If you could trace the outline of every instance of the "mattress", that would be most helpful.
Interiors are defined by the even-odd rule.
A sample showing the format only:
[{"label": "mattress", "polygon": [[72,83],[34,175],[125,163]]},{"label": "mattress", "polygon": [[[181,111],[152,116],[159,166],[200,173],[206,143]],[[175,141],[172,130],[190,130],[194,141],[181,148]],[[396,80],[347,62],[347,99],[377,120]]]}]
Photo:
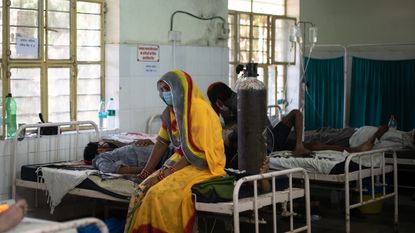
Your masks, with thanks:
[{"label": "mattress", "polygon": [[[304,168],[307,172],[317,174],[330,174],[333,168],[338,164],[344,162],[349,154],[346,150],[342,152],[329,150],[323,150],[321,151],[315,151],[308,157],[298,157],[292,156],[292,151],[275,151],[270,154],[270,169],[275,170],[282,170],[299,167]],[[377,153],[371,157],[373,157],[373,162],[370,155],[364,155],[359,158],[353,158],[352,161],[356,163],[359,163],[363,166],[369,167],[372,165],[376,167],[380,165],[382,160],[382,153]]]},{"label": "mattress", "polygon": [[[23,165],[21,168],[21,179],[27,181],[37,182],[38,178],[38,174],[36,174],[37,169],[41,167],[45,167],[62,169],[71,170],[86,170],[86,169],[90,170],[91,166],[86,165],[80,166],[65,166],[66,163],[58,162],[53,164],[49,163],[45,164]],[[123,199],[127,199],[131,196],[127,195],[123,195],[118,192],[111,191],[98,185],[97,178],[95,177],[89,177],[80,183],[77,187],[78,188],[97,191],[104,194],[117,198]],[[39,175],[42,175],[40,170]]]}]

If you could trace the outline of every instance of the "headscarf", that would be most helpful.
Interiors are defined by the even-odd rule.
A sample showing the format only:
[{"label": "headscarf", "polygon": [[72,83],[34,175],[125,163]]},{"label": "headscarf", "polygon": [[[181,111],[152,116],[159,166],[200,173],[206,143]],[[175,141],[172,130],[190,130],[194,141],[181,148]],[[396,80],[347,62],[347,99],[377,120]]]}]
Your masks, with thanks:
[{"label": "headscarf", "polygon": [[[160,78],[159,82],[162,81],[169,85],[173,98],[173,109],[176,119],[179,132],[178,138],[174,137],[171,130],[170,111],[168,106],[162,115],[163,122],[167,125],[167,129],[170,139],[174,146],[181,148],[186,159],[192,164],[201,169],[209,168],[212,174],[223,174],[223,169],[225,162],[225,158],[219,118],[213,109],[193,81],[190,75],[180,70],[175,70],[167,73]],[[161,91],[159,89],[162,100]]]}]

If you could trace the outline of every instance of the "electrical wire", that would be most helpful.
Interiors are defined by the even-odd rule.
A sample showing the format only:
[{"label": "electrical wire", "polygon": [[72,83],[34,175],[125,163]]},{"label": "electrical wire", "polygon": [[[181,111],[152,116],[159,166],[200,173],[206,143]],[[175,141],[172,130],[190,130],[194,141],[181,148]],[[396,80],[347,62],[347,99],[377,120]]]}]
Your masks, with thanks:
[{"label": "electrical wire", "polygon": [[215,16],[206,18],[195,15],[191,13],[184,11],[182,11],[178,10],[180,11],[176,11],[171,15],[170,26],[170,31],[173,31],[174,20],[174,16],[179,13],[185,14],[189,16],[193,17],[200,20],[207,20],[220,19],[222,21],[223,25],[223,32],[226,33],[227,33],[226,24],[227,26],[226,21],[223,17],[219,16]]}]

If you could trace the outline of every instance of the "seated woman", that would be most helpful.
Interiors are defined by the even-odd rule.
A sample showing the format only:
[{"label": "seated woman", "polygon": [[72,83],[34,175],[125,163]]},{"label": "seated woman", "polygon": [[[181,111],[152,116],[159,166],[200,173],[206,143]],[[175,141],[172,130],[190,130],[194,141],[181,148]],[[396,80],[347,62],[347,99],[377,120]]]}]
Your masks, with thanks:
[{"label": "seated woman", "polygon": [[[188,74],[179,70],[174,70],[163,75],[157,84],[161,99],[168,105],[162,115],[162,126],[149,160],[139,176],[145,179],[137,188],[131,199],[127,217],[126,232],[191,232],[195,221],[195,208],[192,200],[191,187],[195,184],[216,177],[224,175],[225,158],[224,149],[219,118],[208,102],[204,98],[199,89]],[[171,142],[175,148],[175,153],[164,164],[161,169],[155,171],[155,167]]]}]

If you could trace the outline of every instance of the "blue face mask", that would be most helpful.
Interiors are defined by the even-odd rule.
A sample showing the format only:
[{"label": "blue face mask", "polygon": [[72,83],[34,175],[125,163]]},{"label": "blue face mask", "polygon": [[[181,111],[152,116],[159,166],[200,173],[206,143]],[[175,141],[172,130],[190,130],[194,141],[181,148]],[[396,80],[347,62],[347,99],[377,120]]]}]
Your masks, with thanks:
[{"label": "blue face mask", "polygon": [[166,104],[171,106],[172,104],[172,95],[171,91],[166,91],[168,92],[162,92],[162,94],[163,98],[166,103]]}]

